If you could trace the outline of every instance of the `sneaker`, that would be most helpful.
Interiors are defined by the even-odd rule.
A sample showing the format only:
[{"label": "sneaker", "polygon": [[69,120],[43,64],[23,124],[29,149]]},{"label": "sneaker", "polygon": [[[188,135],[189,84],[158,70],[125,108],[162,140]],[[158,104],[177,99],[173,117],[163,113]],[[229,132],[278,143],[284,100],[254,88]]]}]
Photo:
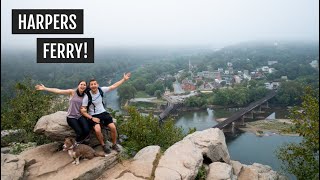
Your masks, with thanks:
[{"label": "sneaker", "polygon": [[107,152],[107,154],[111,153],[111,150],[108,145],[107,146],[106,144],[102,146],[103,149],[106,154]]},{"label": "sneaker", "polygon": [[122,151],[121,150],[120,148],[117,144],[113,144],[115,145],[112,145],[112,149],[118,152]]}]

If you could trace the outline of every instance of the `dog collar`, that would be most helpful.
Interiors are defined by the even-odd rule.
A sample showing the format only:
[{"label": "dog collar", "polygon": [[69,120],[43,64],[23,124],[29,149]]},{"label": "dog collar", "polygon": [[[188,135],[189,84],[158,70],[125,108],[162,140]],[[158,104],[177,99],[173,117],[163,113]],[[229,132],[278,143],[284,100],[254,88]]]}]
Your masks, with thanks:
[{"label": "dog collar", "polygon": [[75,144],[65,150],[72,150],[78,146],[80,144],[76,143]]}]

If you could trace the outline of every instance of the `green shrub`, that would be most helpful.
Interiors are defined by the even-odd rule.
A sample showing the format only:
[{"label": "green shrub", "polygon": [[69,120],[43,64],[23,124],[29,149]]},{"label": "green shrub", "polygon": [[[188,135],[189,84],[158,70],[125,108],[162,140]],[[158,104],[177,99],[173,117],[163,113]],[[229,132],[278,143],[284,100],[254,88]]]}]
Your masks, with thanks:
[{"label": "green shrub", "polygon": [[157,118],[155,118],[151,113],[147,116],[143,116],[133,107],[129,107],[128,110],[129,115],[129,119],[125,121],[118,125],[118,131],[122,134],[128,135],[128,140],[122,143],[129,152],[136,152],[145,147],[151,145],[159,145],[163,151],[165,150],[176,142],[181,140],[184,136],[182,128],[175,127],[173,120],[171,119],[166,120],[163,124],[160,124]]},{"label": "green shrub", "polygon": [[7,100],[1,107],[1,130],[10,129],[22,129],[26,131],[20,139],[20,135],[16,137],[9,137],[3,141],[1,141],[1,146],[3,142],[7,144],[11,142],[36,142],[40,144],[51,142],[46,138],[33,133],[33,129],[36,123],[41,116],[47,115],[50,109],[51,105],[52,96],[50,96],[35,90],[35,89],[31,82],[31,79],[25,79],[24,81],[16,83],[15,87],[16,95],[15,97]]},{"label": "green shrub", "polygon": [[204,166],[201,166],[198,171],[198,173],[195,179],[196,180],[205,180],[207,175],[206,172],[206,170]]},{"label": "green shrub", "polygon": [[23,151],[31,147],[35,147],[37,144],[34,142],[30,142],[26,143],[15,143],[11,144],[11,146],[10,153],[13,154],[19,154]]},{"label": "green shrub", "polygon": [[277,156],[282,162],[282,169],[295,175],[299,179],[319,179],[319,95],[319,91],[315,91],[308,87],[307,87],[304,94],[302,98],[303,102],[300,107],[294,107],[291,111],[290,118],[294,124],[291,130],[291,132],[299,134],[303,139],[300,143],[293,143],[285,144],[275,151]]}]

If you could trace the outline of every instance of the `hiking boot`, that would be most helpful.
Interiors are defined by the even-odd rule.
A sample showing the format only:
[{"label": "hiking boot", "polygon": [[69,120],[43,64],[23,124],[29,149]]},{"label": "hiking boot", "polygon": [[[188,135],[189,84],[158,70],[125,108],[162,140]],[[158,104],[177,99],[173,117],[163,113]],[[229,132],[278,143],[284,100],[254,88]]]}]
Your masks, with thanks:
[{"label": "hiking boot", "polygon": [[121,151],[121,148],[116,144],[114,144],[114,146],[113,144],[111,148],[116,151],[119,152]]},{"label": "hiking boot", "polygon": [[102,146],[104,152],[108,154],[111,153],[111,150],[109,146],[105,144],[105,145]]}]

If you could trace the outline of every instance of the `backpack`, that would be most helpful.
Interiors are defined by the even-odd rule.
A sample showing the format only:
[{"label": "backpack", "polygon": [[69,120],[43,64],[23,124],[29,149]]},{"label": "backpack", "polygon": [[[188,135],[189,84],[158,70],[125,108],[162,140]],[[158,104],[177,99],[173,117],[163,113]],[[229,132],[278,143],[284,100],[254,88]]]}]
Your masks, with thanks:
[{"label": "backpack", "polygon": [[[95,106],[92,102],[92,97],[90,91],[92,90],[88,87],[87,89],[86,87],[85,93],[86,93],[88,97],[87,112],[89,112],[89,106],[92,104],[94,108],[94,113],[95,111]],[[105,104],[103,100],[103,96],[104,94],[101,88],[99,87],[98,86],[98,90],[102,99],[103,108],[104,106],[105,108]]]}]

